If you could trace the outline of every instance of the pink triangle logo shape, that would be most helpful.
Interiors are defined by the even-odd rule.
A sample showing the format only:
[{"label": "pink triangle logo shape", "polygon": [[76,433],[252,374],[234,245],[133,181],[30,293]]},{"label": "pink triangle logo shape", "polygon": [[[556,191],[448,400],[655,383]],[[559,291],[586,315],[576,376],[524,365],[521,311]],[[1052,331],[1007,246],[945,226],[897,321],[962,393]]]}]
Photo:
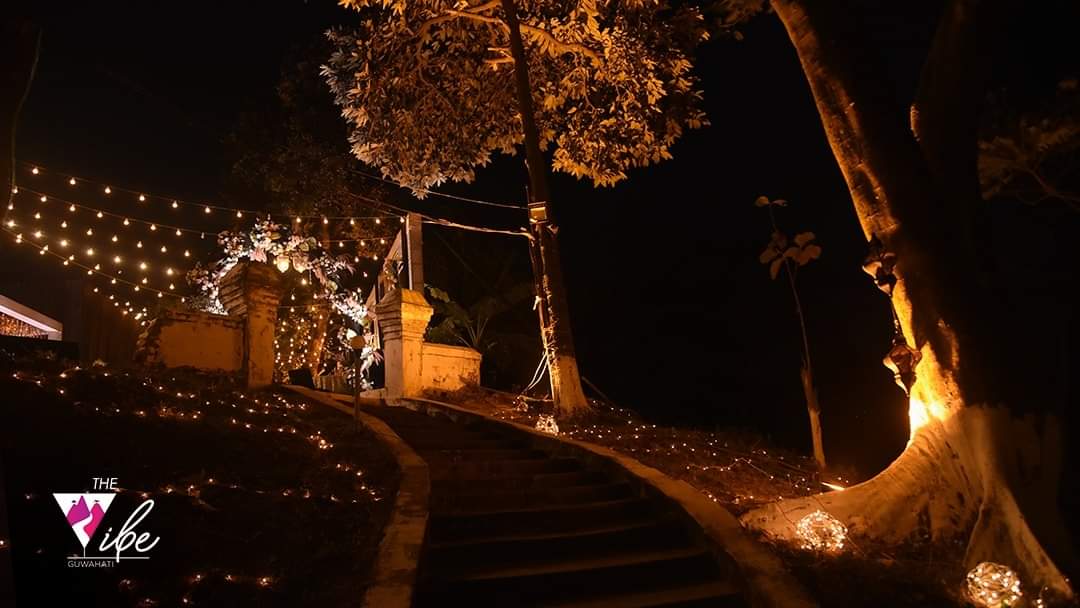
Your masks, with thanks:
[{"label": "pink triangle logo shape", "polygon": [[116,493],[53,493],[54,498],[66,518],[69,525],[79,541],[84,551],[98,528],[114,498]]}]

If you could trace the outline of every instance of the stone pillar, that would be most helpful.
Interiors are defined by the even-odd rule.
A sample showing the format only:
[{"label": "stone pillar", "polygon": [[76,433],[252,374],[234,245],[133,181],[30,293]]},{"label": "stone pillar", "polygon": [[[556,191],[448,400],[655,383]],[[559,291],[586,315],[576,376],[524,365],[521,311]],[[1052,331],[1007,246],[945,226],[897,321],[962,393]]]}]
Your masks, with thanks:
[{"label": "stone pillar", "polygon": [[374,308],[382,333],[382,346],[385,370],[385,391],[387,399],[419,396],[423,389],[422,376],[423,337],[433,311],[420,291],[394,287]]},{"label": "stone pillar", "polygon": [[272,384],[275,366],[274,343],[278,308],[282,295],[279,271],[268,263],[241,261],[225,275],[220,285],[219,296],[229,315],[243,321],[243,362],[242,371],[248,388],[260,388]]}]

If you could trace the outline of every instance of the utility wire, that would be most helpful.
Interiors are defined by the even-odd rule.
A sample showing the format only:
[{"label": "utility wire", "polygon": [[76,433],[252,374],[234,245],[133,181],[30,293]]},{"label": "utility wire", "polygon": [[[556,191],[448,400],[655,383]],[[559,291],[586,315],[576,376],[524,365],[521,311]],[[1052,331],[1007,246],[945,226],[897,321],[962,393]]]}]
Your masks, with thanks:
[{"label": "utility wire", "polygon": [[482,200],[420,188],[415,188],[404,186],[393,180],[355,169],[350,168],[349,171],[358,175],[392,185],[422,193],[475,204],[524,211],[526,207],[519,205]]}]

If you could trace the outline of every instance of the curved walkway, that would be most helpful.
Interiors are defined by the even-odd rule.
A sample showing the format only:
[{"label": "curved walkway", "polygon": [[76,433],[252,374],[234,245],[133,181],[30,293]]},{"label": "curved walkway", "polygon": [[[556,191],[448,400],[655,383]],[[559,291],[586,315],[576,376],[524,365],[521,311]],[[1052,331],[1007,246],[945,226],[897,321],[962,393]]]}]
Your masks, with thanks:
[{"label": "curved walkway", "polygon": [[540,451],[510,429],[483,422],[463,424],[438,415],[426,415],[403,407],[363,407],[363,411],[384,421],[428,463],[431,478],[430,517],[413,606],[559,606],[563,607],[748,606],[737,585],[734,564],[723,554],[717,555],[668,502],[652,495],[639,483],[609,471],[591,470],[580,458]]}]

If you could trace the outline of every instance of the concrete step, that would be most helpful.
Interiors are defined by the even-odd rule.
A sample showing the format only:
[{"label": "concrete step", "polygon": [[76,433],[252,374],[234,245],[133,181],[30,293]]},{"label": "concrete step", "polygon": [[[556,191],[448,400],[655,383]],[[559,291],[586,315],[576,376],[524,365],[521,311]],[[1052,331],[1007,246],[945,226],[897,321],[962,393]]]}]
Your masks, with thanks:
[{"label": "concrete step", "polygon": [[433,513],[456,512],[489,511],[496,509],[521,509],[541,505],[550,506],[602,502],[631,497],[633,493],[632,487],[626,482],[563,487],[502,490],[476,490],[466,488],[459,492],[432,494],[431,509]]},{"label": "concrete step", "polygon": [[475,537],[462,540],[430,544],[425,555],[425,566],[435,572],[445,573],[478,566],[541,564],[564,560],[569,556],[579,559],[587,557],[597,558],[627,552],[685,547],[691,544],[689,536],[681,523],[673,519],[643,518],[637,521],[614,525],[602,523],[591,529],[551,533],[533,533],[526,531],[495,537]]},{"label": "concrete step", "polygon": [[410,445],[414,442],[427,444],[440,442],[444,443],[480,441],[502,438],[486,432],[467,430],[457,428],[439,429],[426,428],[422,429],[402,429],[391,426],[395,432]]},{"label": "concrete step", "polygon": [[537,534],[552,533],[571,533],[593,529],[602,524],[616,525],[640,521],[643,517],[656,516],[660,512],[657,505],[646,499],[630,498],[610,501],[575,505],[541,506],[524,509],[496,510],[483,512],[437,514],[430,519],[428,535],[429,542],[437,542],[501,536],[526,531]]},{"label": "concrete step", "polygon": [[435,460],[428,462],[431,479],[450,479],[467,480],[496,477],[519,477],[547,473],[565,472],[580,469],[580,463],[574,459],[564,458],[535,458],[531,459],[489,461],[476,461],[450,462]]},{"label": "concrete step", "polygon": [[496,438],[474,439],[464,439],[439,437],[432,439],[414,439],[410,442],[410,446],[417,451],[449,449],[468,450],[501,449],[518,449],[527,447],[523,442],[507,439]]},{"label": "concrete step", "polygon": [[609,480],[608,476],[599,472],[583,470],[565,471],[567,472],[545,473],[515,477],[496,477],[468,480],[456,480],[450,479],[432,480],[432,494],[478,491],[500,491],[517,489],[570,487],[584,485],[602,484]]},{"label": "concrete step", "polygon": [[629,552],[598,558],[570,558],[546,564],[525,566],[503,565],[456,572],[444,579],[432,572],[419,593],[417,605],[434,605],[433,599],[443,605],[532,606],[563,601],[599,598],[619,593],[630,594],[685,585],[700,584],[718,579],[719,571],[710,553],[703,548],[692,547],[664,550]]},{"label": "concrete step", "polygon": [[620,608],[655,608],[659,607],[680,608],[748,608],[749,604],[743,599],[737,587],[729,581],[715,581],[702,583],[682,585],[666,588],[627,593],[617,593],[580,600],[558,601],[546,605],[551,608],[610,608],[616,606]]},{"label": "concrete step", "polygon": [[437,461],[454,462],[471,461],[469,462],[490,461],[517,460],[544,459],[548,456],[542,451],[531,449],[450,449],[431,449],[417,450],[422,457],[431,464]]}]

